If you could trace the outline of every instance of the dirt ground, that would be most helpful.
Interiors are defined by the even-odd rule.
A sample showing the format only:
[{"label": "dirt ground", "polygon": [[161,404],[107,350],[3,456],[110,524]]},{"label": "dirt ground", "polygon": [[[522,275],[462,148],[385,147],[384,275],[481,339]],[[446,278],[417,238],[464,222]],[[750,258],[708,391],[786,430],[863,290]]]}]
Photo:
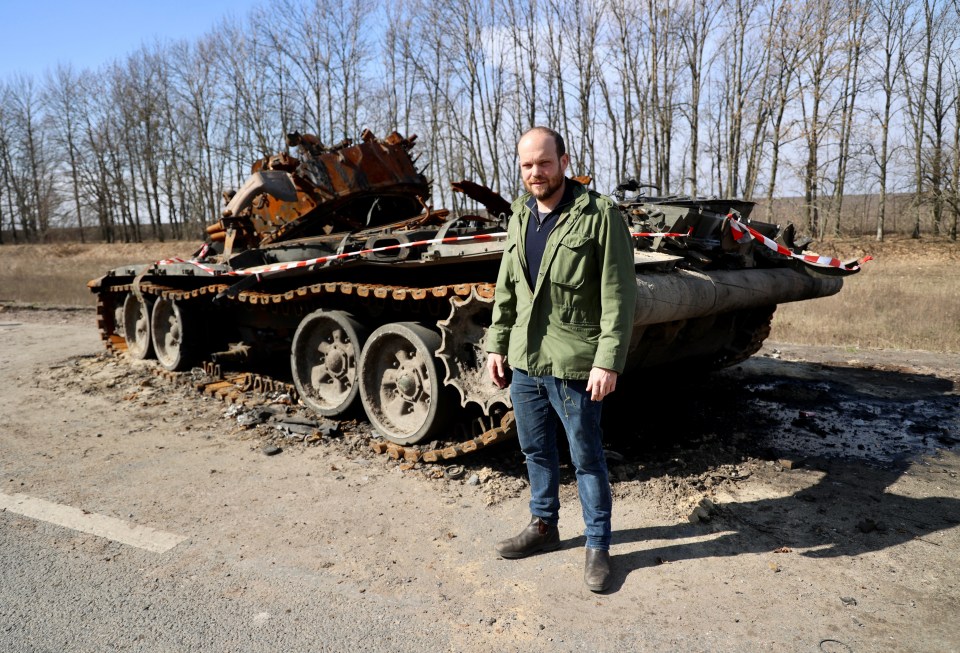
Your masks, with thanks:
[{"label": "dirt ground", "polygon": [[[155,374],[154,364],[107,355],[97,340],[91,311],[0,311],[0,372],[3,384],[0,492],[28,494],[189,536],[188,541],[154,561],[144,575],[164,580],[215,567],[235,574],[232,596],[253,605],[297,601],[287,590],[291,578],[337,586],[347,595],[387,602],[393,612],[382,618],[413,638],[431,634],[436,650],[745,651],[960,651],[960,356],[916,351],[875,351],[769,344],[752,360],[708,377],[645,375],[625,380],[605,409],[605,430],[614,489],[614,587],[597,595],[582,587],[582,528],[573,475],[565,466],[562,490],[561,551],[518,561],[499,560],[492,550],[495,540],[512,535],[527,521],[527,486],[518,447],[510,442],[443,465],[407,464],[371,452],[369,426],[345,421],[321,433],[289,433],[279,427],[300,409],[267,399],[261,410],[239,410]],[[82,546],[100,546],[88,535]]]}]

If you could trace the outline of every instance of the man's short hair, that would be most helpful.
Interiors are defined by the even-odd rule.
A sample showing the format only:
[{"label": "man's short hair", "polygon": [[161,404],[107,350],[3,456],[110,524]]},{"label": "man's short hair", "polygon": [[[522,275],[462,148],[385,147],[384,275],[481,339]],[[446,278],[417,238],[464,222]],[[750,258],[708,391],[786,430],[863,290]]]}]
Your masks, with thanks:
[{"label": "man's short hair", "polygon": [[535,126],[524,133],[522,137],[534,132],[538,132],[543,133],[552,137],[555,143],[558,160],[566,153],[564,139],[558,132],[550,128],[543,126]]}]

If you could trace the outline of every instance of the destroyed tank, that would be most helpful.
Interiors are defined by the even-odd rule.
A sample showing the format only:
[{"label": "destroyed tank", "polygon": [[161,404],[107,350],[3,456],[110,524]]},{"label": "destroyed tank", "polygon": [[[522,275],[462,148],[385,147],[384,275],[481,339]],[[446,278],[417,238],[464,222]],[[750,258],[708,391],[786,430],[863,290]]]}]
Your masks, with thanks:
[{"label": "destroyed tank", "polygon": [[[108,347],[139,359],[154,357],[165,370],[180,371],[199,366],[218,380],[254,390],[275,387],[268,379],[287,380],[293,397],[318,415],[335,418],[365,415],[377,433],[399,446],[450,439],[444,458],[478,448],[513,435],[509,395],[486,379],[483,341],[490,317],[510,204],[495,192],[466,180],[453,185],[485,209],[455,215],[428,205],[429,185],[410,155],[415,139],[394,133],[382,140],[365,131],[359,142],[325,146],[315,136],[291,134],[286,141],[299,155],[277,154],[256,162],[247,181],[235,192],[226,193],[222,217],[207,229],[209,238],[192,257],[119,267],[88,283],[97,298],[99,330]],[[751,203],[737,200],[647,196],[634,181],[619,185],[613,195],[634,236],[638,294],[627,372],[654,367],[714,369],[740,362],[757,351],[767,336],[776,304],[830,295],[841,290],[842,275],[857,271],[857,265],[802,254],[788,229],[750,219]]]}]

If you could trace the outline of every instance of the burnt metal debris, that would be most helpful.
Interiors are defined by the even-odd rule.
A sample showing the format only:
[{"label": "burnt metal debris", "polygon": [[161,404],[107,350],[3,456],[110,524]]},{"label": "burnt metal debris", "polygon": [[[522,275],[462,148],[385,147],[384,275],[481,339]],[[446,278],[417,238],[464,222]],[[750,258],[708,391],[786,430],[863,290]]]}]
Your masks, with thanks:
[{"label": "burnt metal debris", "polygon": [[[139,359],[155,357],[162,368],[175,373],[202,364],[210,380],[201,389],[220,397],[247,391],[283,391],[318,415],[334,419],[365,416],[386,441],[378,447],[396,457],[430,461],[456,457],[514,436],[509,396],[486,379],[483,339],[488,326],[510,204],[494,191],[464,179],[453,187],[486,208],[456,215],[429,205],[429,185],[410,155],[416,139],[394,133],[381,140],[366,130],[358,141],[325,146],[314,136],[294,133],[287,137],[299,154],[278,153],[255,162],[249,179],[235,192],[225,193],[223,215],[208,228],[208,240],[190,260],[174,259],[119,267],[88,283],[98,300],[98,326],[107,347]],[[617,187],[615,198],[636,239],[635,255],[638,293],[628,370],[668,365],[703,371],[732,365],[756,353],[767,336],[776,304],[830,295],[841,290],[841,277],[824,275],[789,254],[800,252],[789,230],[749,219],[752,203],[736,200],[646,196],[634,181]],[[446,439],[442,448],[422,452],[418,443]],[[781,252],[762,246],[757,238],[776,240]],[[748,241],[741,237],[745,226],[758,236]],[[736,217],[740,230],[731,230],[730,217]]]}]

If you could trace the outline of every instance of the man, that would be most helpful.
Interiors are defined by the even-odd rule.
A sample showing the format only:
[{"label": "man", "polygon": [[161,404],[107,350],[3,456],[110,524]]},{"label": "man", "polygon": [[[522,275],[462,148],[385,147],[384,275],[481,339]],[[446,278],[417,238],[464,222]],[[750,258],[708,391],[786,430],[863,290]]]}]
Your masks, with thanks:
[{"label": "man", "polygon": [[636,284],[632,243],[627,226],[613,202],[564,176],[569,162],[562,137],[550,128],[536,127],[524,134],[517,145],[522,179],[528,193],[514,201],[505,249],[498,277],[492,322],[486,343],[488,375],[498,387],[506,387],[508,368],[513,370],[510,390],[521,447],[524,452],[531,486],[531,523],[517,536],[497,543],[496,552],[504,558],[518,558],[559,548],[559,467],[556,437],[558,424],[564,425],[576,474],[586,534],[585,584],[592,591],[605,591],[610,577],[611,495],[600,429],[601,401],[614,389],[625,364],[636,304]]}]

